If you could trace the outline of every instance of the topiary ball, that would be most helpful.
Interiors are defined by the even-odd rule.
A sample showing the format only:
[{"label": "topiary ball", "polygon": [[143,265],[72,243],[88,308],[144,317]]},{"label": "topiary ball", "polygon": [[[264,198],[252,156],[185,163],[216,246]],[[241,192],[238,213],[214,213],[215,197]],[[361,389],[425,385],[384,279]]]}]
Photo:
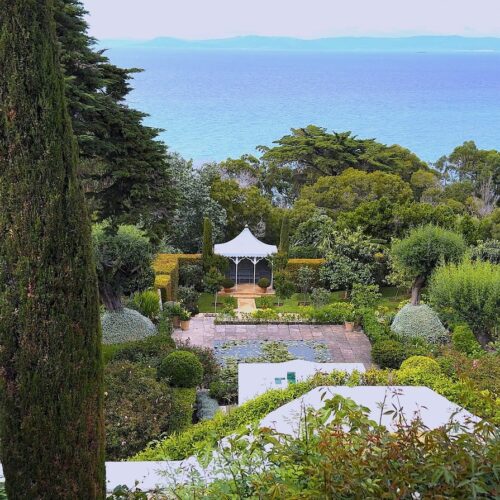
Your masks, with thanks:
[{"label": "topiary ball", "polygon": [[438,375],[441,373],[441,368],[438,363],[438,362],[431,358],[424,356],[412,356],[402,362],[401,366],[401,370],[420,370],[429,374]]},{"label": "topiary ball", "polygon": [[380,340],[374,343],[371,353],[373,361],[381,368],[391,368],[395,369],[399,368],[406,355],[406,350],[403,344],[395,340]]},{"label": "topiary ball", "polygon": [[192,352],[180,350],[176,350],[165,357],[161,362],[157,370],[157,376],[161,379],[168,379],[169,383],[174,387],[193,388],[201,384],[203,377],[203,367],[197,356]]},{"label": "topiary ball", "polygon": [[435,344],[444,343],[448,341],[449,337],[448,333],[441,322],[436,312],[432,310],[429,306],[424,304],[416,306],[407,304],[397,313],[391,326],[392,331],[404,338],[410,339],[419,338],[427,342]]},{"label": "topiary ball", "polygon": [[101,315],[102,335],[102,342],[105,344],[114,344],[140,340],[156,334],[156,329],[151,320],[142,315],[137,311],[125,308],[120,311],[113,312],[108,310]]}]

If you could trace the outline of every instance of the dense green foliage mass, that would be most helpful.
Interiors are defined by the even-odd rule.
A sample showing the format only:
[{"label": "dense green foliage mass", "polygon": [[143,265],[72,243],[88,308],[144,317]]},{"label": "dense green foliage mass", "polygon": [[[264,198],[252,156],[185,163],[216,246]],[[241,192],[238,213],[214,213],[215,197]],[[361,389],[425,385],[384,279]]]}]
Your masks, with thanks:
[{"label": "dense green foliage mass", "polygon": [[122,69],[111,63],[103,51],[95,48],[95,40],[88,35],[88,26],[83,5],[80,0],[55,0],[55,15],[58,39],[61,47],[61,62],[66,78],[66,92],[69,110],[80,151],[80,174],[84,180],[86,193],[94,212],[100,221],[109,219],[114,229],[119,224],[139,224],[158,237],[170,226],[170,219],[174,209],[176,195],[171,162],[164,144],[157,140],[159,130],[143,125],[145,114],[126,105],[125,101],[131,89],[129,82],[138,69]]},{"label": "dense green foliage mass", "polygon": [[77,151],[64,94],[64,83],[59,60],[53,15],[53,2],[49,0],[10,0],[2,2],[0,22],[0,228],[0,327],[2,384],[1,399],[1,459],[9,498],[77,498],[96,499],[105,497],[102,368],[97,285],[91,242],[90,223],[86,210],[83,191],[77,178]]},{"label": "dense green foliage mass", "polygon": [[194,388],[202,383],[203,377],[203,366],[194,353],[187,351],[178,350],[169,354],[163,359],[158,367],[157,373],[159,378],[168,380],[171,385],[175,387]]}]

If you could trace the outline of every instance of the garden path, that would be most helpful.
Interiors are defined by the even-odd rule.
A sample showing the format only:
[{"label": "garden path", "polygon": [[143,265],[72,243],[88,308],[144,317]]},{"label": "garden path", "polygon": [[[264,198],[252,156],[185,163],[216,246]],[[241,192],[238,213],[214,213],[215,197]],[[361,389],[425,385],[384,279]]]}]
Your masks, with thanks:
[{"label": "garden path", "polygon": [[257,310],[255,300],[254,298],[238,298],[238,303],[237,312],[246,313],[251,313]]},{"label": "garden path", "polygon": [[184,332],[178,329],[174,330],[173,337],[176,342],[184,342],[188,340],[192,344],[210,348],[214,348],[214,341],[245,340],[267,340],[271,341],[296,340],[314,340],[326,343],[331,354],[332,362],[359,362],[364,364],[368,369],[371,365],[371,345],[365,334],[360,330],[347,333],[343,325],[279,324],[245,325],[215,325],[213,316],[208,316],[201,314],[193,318],[189,330]]}]

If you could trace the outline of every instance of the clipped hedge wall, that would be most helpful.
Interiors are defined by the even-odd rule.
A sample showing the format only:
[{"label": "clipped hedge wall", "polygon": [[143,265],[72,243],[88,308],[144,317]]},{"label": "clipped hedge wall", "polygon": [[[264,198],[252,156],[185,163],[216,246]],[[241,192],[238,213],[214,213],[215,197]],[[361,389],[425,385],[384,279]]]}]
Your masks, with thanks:
[{"label": "clipped hedge wall", "polygon": [[309,267],[317,271],[319,270],[320,266],[325,263],[325,259],[320,259],[322,258],[317,259],[299,258],[295,258],[289,259],[286,267],[286,271],[290,273],[290,274],[294,276],[298,270],[302,267]]},{"label": "clipped hedge wall", "polygon": [[179,283],[179,269],[182,265],[201,263],[201,254],[158,254],[153,263],[153,268],[156,274],[155,283],[155,288],[160,289],[161,291],[163,301],[172,301],[176,300]]}]

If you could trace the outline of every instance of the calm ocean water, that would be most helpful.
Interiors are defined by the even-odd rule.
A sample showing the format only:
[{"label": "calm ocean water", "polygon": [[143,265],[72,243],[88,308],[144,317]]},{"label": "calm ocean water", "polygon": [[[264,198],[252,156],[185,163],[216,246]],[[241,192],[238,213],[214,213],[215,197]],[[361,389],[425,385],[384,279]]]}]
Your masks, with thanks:
[{"label": "calm ocean water", "polygon": [[351,130],[360,137],[374,137],[387,144],[398,143],[409,148],[428,161],[433,161],[465,140],[474,139],[480,147],[500,149],[500,53],[361,53],[218,51],[176,51],[154,48],[121,48],[108,51],[113,62],[121,66],[145,68],[145,72],[136,76],[129,103],[151,115],[146,123],[166,130],[161,136],[172,149],[197,162],[223,159],[255,152],[256,145],[268,145],[288,132],[290,128],[314,124],[340,131]]}]

